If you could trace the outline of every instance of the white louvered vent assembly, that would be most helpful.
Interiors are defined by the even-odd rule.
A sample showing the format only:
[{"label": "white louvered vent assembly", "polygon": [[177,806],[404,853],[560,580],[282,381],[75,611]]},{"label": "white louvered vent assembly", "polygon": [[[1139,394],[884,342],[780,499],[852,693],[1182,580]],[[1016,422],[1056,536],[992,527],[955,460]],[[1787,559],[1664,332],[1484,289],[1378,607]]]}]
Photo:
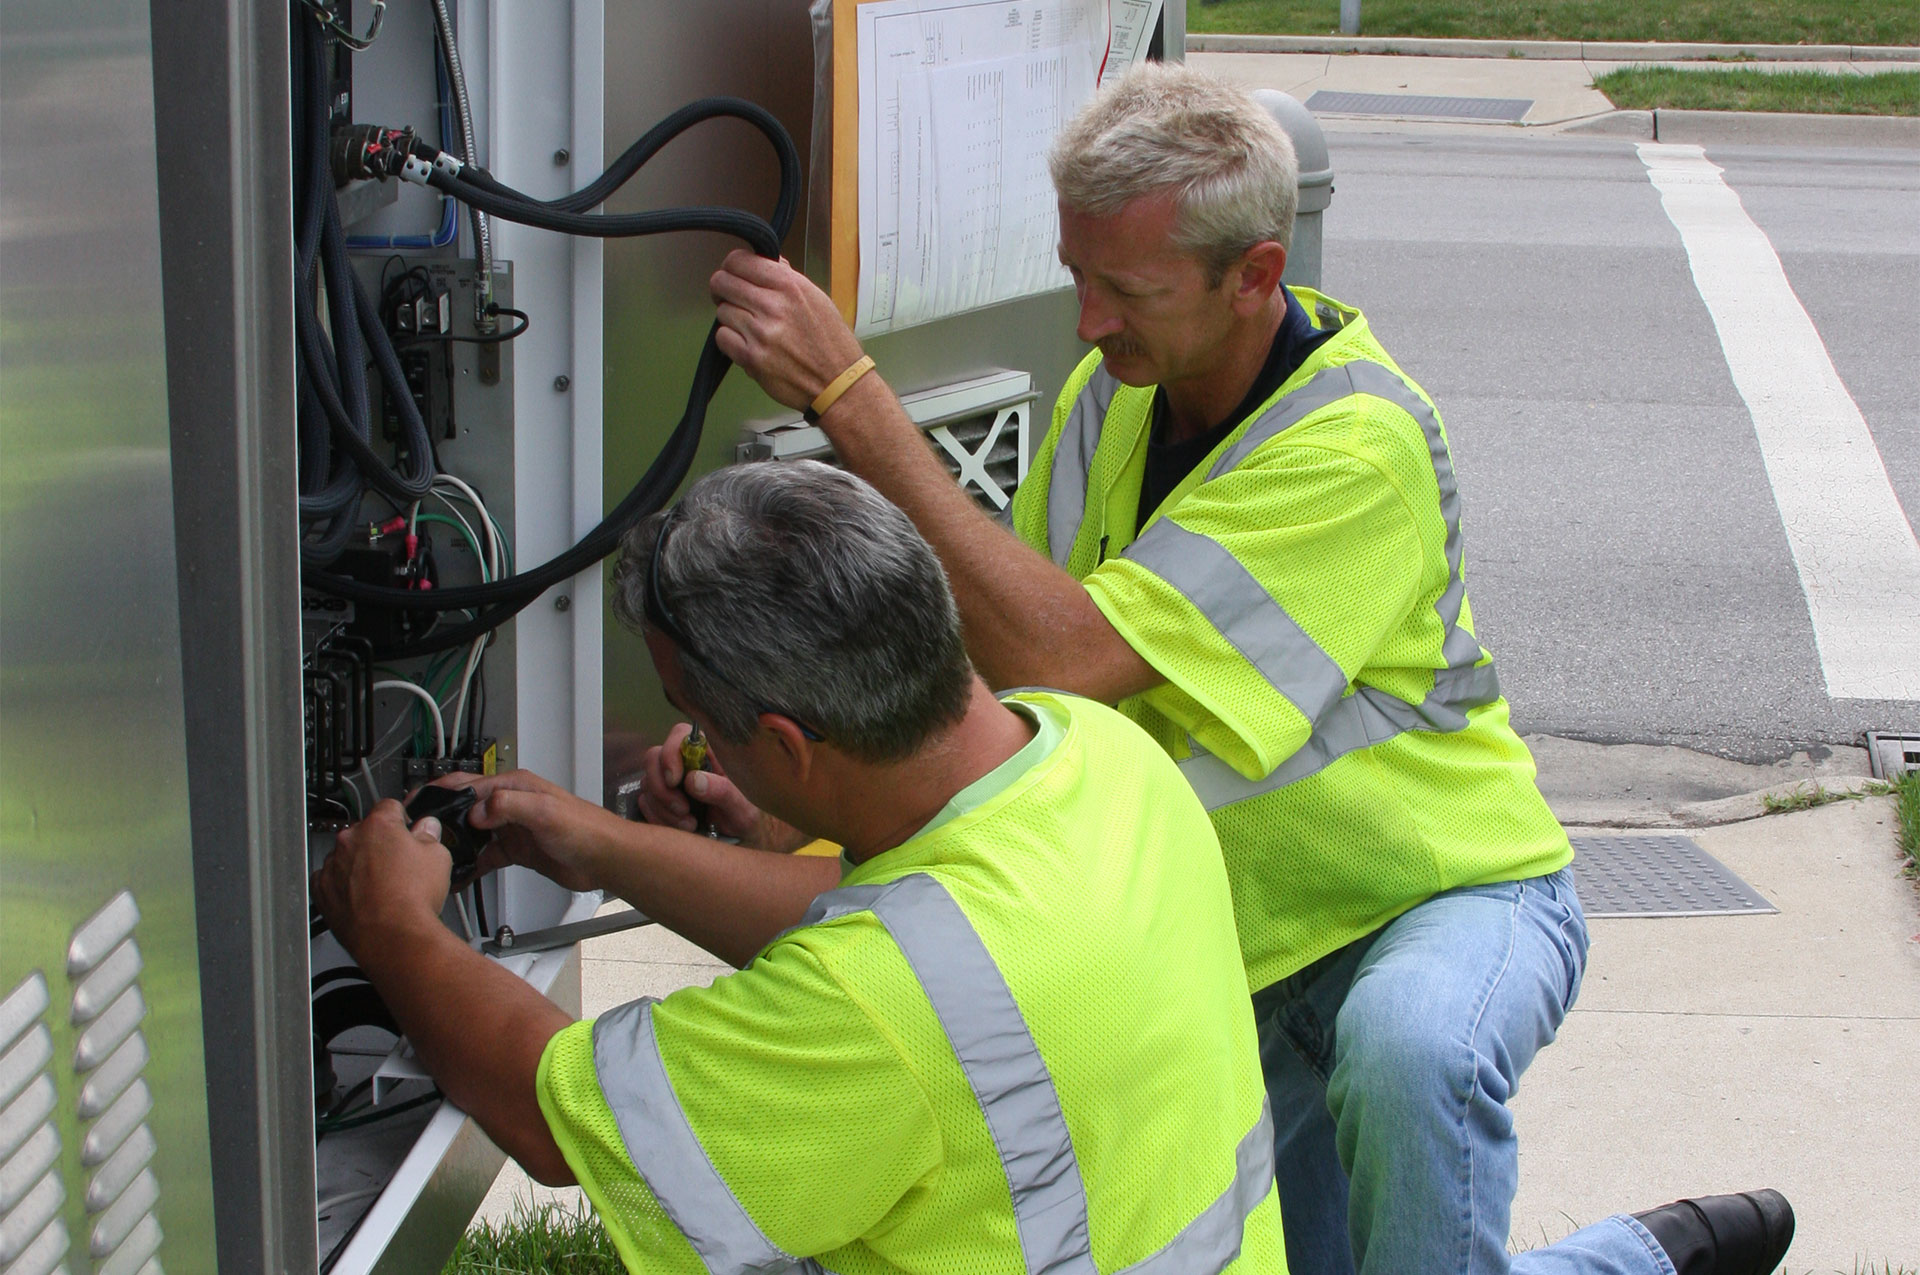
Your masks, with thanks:
[{"label": "white louvered vent assembly", "polygon": [[[910,418],[929,436],[955,479],[989,512],[1004,516],[1030,462],[1035,393],[1029,372],[999,371],[960,382],[903,396],[901,401]],[[813,459],[838,464],[824,431],[795,415],[768,421],[749,423],[736,453],[739,461]]]}]

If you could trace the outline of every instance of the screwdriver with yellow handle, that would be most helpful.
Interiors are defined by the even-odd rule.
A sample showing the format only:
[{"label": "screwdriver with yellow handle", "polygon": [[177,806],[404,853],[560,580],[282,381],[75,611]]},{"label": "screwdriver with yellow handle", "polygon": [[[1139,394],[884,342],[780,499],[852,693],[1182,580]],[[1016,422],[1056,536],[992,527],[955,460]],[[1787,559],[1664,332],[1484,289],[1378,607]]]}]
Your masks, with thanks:
[{"label": "screwdriver with yellow handle", "polygon": [[[683,765],[682,789],[684,794],[687,776],[697,771],[709,771],[709,743],[698,725],[690,723],[689,732],[678,747]],[[691,814],[696,821],[695,834],[717,839],[720,835],[710,818],[706,804],[686,794]]]}]

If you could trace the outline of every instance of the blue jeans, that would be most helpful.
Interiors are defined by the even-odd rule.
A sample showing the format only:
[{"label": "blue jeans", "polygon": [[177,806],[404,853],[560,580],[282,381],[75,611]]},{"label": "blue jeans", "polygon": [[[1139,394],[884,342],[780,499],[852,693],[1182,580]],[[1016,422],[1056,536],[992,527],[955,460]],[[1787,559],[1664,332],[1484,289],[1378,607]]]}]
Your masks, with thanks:
[{"label": "blue jeans", "polygon": [[1589,945],[1585,921],[1568,869],[1546,877],[1441,893],[1367,936],[1255,994],[1253,1002],[1276,1132],[1276,1167],[1290,1275],[1654,1275],[1674,1275],[1672,1264],[1645,1228],[1626,1215],[1613,1215],[1548,1247],[1510,1257],[1506,1245],[1518,1174],[1517,1142],[1507,1101],[1534,1055],[1551,1041],[1577,994]]}]

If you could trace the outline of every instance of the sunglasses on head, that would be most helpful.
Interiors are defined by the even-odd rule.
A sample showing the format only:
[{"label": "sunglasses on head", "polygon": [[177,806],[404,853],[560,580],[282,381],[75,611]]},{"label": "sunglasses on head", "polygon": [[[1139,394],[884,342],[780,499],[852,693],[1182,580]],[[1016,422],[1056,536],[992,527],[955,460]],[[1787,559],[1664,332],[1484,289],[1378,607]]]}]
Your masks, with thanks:
[{"label": "sunglasses on head", "polygon": [[702,655],[668,607],[660,584],[663,551],[672,527],[683,515],[678,505],[662,521],[651,555],[644,609],[648,623],[668,638],[678,649],[682,658],[698,665],[706,672],[752,703],[756,713],[770,713],[791,719],[809,741],[822,742],[825,736],[795,714],[757,699]]}]

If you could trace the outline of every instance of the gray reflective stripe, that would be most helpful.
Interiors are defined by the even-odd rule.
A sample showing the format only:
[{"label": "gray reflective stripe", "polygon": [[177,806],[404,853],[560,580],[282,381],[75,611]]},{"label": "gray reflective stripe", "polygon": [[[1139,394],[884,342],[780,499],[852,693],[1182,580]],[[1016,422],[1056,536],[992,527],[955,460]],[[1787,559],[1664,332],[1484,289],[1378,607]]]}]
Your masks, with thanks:
[{"label": "gray reflective stripe", "polygon": [[1298,424],[1308,416],[1357,392],[1349,370],[1356,367],[1378,365],[1350,363],[1324,369],[1310,377],[1304,384],[1273,403],[1257,417],[1242,436],[1219,457],[1208,472],[1208,480],[1214,479],[1235,468],[1254,451],[1280,433]]},{"label": "gray reflective stripe", "polygon": [[1435,474],[1439,505],[1446,531],[1445,555],[1449,571],[1449,585],[1435,605],[1446,631],[1445,654],[1448,666],[1458,668],[1476,663],[1482,654],[1478,643],[1457,628],[1465,592],[1462,574],[1463,544],[1460,522],[1460,500],[1448,450],[1437,414],[1409,383],[1382,364],[1359,360],[1321,371],[1264,413],[1208,472],[1211,479],[1236,467],[1263,444],[1320,409],[1351,394],[1363,394],[1393,403],[1409,414],[1422,430]]},{"label": "gray reflective stripe", "polygon": [[1120,383],[1100,365],[1074,400],[1054,451],[1048,493],[1048,533],[1050,554],[1058,565],[1066,566],[1085,513],[1092,461],[1102,434],[1106,414]]},{"label": "gray reflective stripe", "polygon": [[[1216,478],[1238,466],[1259,447],[1321,409],[1355,393],[1387,400],[1408,413],[1419,425],[1427,443],[1436,478],[1440,508],[1447,529],[1446,554],[1451,576],[1458,580],[1462,555],[1459,495],[1440,421],[1426,401],[1402,378],[1383,365],[1367,361],[1354,361],[1318,372],[1302,386],[1270,406],[1212,466],[1208,478]],[[1459,600],[1454,596],[1452,615],[1442,614],[1449,622],[1458,618]]]},{"label": "gray reflective stripe", "polygon": [[1123,555],[1177,589],[1248,662],[1311,722],[1317,722],[1345,693],[1349,681],[1336,662],[1302,629],[1234,555],[1219,542],[1162,517]]},{"label": "gray reflective stripe", "polygon": [[602,1093],[613,1115],[631,1161],[670,1220],[679,1229],[713,1275],[774,1275],[786,1272],[814,1272],[818,1266],[782,1251],[761,1232],[713,1165],[692,1130],[668,1080],[653,1031],[651,999],[624,1004],[600,1016],[593,1025],[594,1064]]},{"label": "gray reflective stripe", "polygon": [[1466,727],[1468,710],[1495,702],[1501,693],[1492,664],[1482,666],[1452,667],[1436,671],[1434,690],[1417,707],[1370,686],[1361,686],[1318,721],[1305,744],[1262,780],[1248,780],[1215,755],[1201,753],[1180,761],[1178,765],[1209,811],[1268,793],[1317,773],[1347,754],[1416,728],[1449,733]]},{"label": "gray reflective stripe", "polygon": [[[1443,656],[1448,670],[1460,675],[1471,671],[1485,653],[1475,637],[1458,626],[1466,594],[1462,569],[1464,554],[1459,493],[1446,442],[1437,414],[1408,382],[1381,364],[1357,362],[1345,365],[1355,392],[1387,400],[1404,409],[1419,425],[1427,443],[1436,480],[1439,505],[1446,530],[1445,554],[1449,572],[1449,584],[1434,606],[1444,627]],[[1485,676],[1492,679],[1490,667]]]},{"label": "gray reflective stripe", "polygon": [[[1006,1174],[1028,1275],[1098,1275],[1090,1250],[1087,1201],[1072,1143],[1049,1072],[1007,984],[965,913],[937,880],[919,872],[887,883],[839,888],[816,897],[796,930],[859,912],[871,912],[886,928],[920,982],[980,1105]],[[594,1022],[595,1071],[630,1157],[660,1204],[714,1275],[732,1272],[832,1275],[816,1262],[786,1254],[759,1230],[711,1163],[690,1127],[666,1077],[651,1024],[652,1000],[620,1006]],[[1263,1097],[1260,1118],[1236,1148],[1234,1181],[1160,1251],[1124,1269],[1127,1275],[1215,1275],[1239,1257],[1246,1221],[1274,1187],[1271,1107]]]},{"label": "gray reflective stripe", "polygon": [[869,910],[884,924],[921,984],[977,1098],[1006,1172],[1020,1241],[1029,1275],[1051,1272],[1093,1273],[1084,1187],[1052,1079],[1000,970],[961,908],[934,877],[917,873],[883,884],[842,888],[817,897],[801,926]]},{"label": "gray reflective stripe", "polygon": [[1274,1189],[1274,1133],[1269,1100],[1263,1095],[1260,1117],[1236,1147],[1236,1174],[1228,1188],[1161,1250],[1124,1268],[1118,1275],[1217,1275],[1240,1256],[1247,1219]]},{"label": "gray reflective stripe", "polygon": [[1316,773],[1347,754],[1415,728],[1451,733],[1467,726],[1467,712],[1499,699],[1498,679],[1491,664],[1480,666],[1484,649],[1459,623],[1465,596],[1459,493],[1438,415],[1407,381],[1380,363],[1356,361],[1323,370],[1268,409],[1212,467],[1208,478],[1215,478],[1240,464],[1262,445],[1315,412],[1353,393],[1387,400],[1407,412],[1420,427],[1429,449],[1445,531],[1445,554],[1450,580],[1434,606],[1443,627],[1442,668],[1436,670],[1434,690],[1417,706],[1365,685],[1314,715],[1312,734],[1304,745],[1264,779],[1250,782],[1218,757],[1200,752],[1179,764],[1209,811],[1268,793]]},{"label": "gray reflective stripe", "polygon": [[894,881],[876,884],[836,888],[816,896],[800,922],[777,936],[775,942],[805,928],[852,914],[873,910],[873,904],[880,896],[893,887]]}]

